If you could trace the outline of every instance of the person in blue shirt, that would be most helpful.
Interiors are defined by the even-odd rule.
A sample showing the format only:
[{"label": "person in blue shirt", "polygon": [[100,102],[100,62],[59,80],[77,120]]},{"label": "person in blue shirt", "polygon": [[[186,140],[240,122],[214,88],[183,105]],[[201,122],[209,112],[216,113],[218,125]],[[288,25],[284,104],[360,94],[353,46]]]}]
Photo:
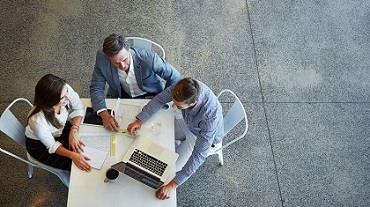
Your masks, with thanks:
[{"label": "person in blue shirt", "polygon": [[107,83],[109,87],[107,97],[112,98],[145,98],[152,97],[176,82],[180,79],[180,73],[171,65],[161,58],[156,53],[144,49],[130,48],[127,47],[122,36],[117,34],[113,34],[105,38],[102,50],[97,51],[95,65],[92,76],[90,87],[90,94],[93,110],[102,118],[104,127],[110,130],[117,131],[119,126],[116,120],[108,113],[105,98],[105,89]]},{"label": "person in blue shirt", "polygon": [[165,199],[169,198],[170,192],[178,186],[184,183],[204,162],[211,151],[221,146],[223,131],[223,122],[222,107],[214,93],[203,83],[197,80],[190,78],[184,78],[174,85],[167,88],[151,100],[136,117],[136,120],[128,125],[128,130],[131,134],[135,134],[140,127],[145,122],[163,106],[169,102],[173,101],[173,107],[179,109],[181,113],[180,117],[177,116],[175,123],[175,138],[182,141],[180,145],[176,147],[176,151],[179,155],[176,165],[176,177],[167,184],[160,187],[156,192],[157,199]]}]

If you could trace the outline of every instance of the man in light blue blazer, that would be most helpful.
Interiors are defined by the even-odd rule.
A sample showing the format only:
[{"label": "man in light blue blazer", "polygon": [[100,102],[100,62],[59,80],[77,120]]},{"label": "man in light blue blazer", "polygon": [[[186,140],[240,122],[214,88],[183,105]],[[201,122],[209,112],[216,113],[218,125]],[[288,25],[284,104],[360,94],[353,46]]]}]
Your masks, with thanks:
[{"label": "man in light blue blazer", "polygon": [[105,100],[105,85],[108,84],[109,88],[107,97],[112,98],[144,98],[151,97],[163,91],[164,89],[180,80],[180,73],[172,66],[153,52],[143,49],[127,48],[121,35],[113,34],[105,38],[102,50],[97,51],[95,67],[92,76],[90,87],[90,93],[93,110],[102,118],[104,127],[110,130],[117,131],[119,126],[116,120],[108,113]]}]

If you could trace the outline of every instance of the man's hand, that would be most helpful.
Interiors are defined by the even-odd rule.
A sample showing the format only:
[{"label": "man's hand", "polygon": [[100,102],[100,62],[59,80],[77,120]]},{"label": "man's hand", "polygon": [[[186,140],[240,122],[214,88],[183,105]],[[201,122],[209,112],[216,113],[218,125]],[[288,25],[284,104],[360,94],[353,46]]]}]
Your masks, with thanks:
[{"label": "man's hand", "polygon": [[167,199],[170,198],[170,194],[172,190],[173,190],[177,187],[177,183],[173,180],[166,185],[161,186],[156,192],[156,197],[161,200]]},{"label": "man's hand", "polygon": [[119,126],[116,120],[109,114],[107,110],[105,110],[101,112],[100,111],[99,116],[102,118],[104,127],[105,128],[111,131],[118,131],[119,127]]},{"label": "man's hand", "polygon": [[137,119],[135,121],[129,124],[127,129],[128,131],[131,135],[136,135],[138,129],[140,129],[142,124],[144,123],[141,120]]}]

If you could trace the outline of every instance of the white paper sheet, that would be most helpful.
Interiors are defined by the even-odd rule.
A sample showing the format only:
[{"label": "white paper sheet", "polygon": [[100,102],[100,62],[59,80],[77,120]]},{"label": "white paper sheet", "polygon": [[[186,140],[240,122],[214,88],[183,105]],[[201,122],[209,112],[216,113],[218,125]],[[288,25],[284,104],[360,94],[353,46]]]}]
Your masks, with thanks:
[{"label": "white paper sheet", "polygon": [[135,121],[136,117],[139,113],[141,111],[142,107],[141,105],[134,104],[130,104],[120,103],[118,108],[116,109],[115,113],[115,117],[121,129],[127,129],[128,124],[134,121]]},{"label": "white paper sheet", "polygon": [[84,150],[83,154],[89,158],[91,159],[87,161],[91,166],[92,167],[99,170],[101,169],[104,162],[108,154],[107,152],[91,147],[87,146],[86,146],[82,149]]},{"label": "white paper sheet", "polygon": [[97,136],[99,135],[104,136],[108,136],[112,133],[111,132],[107,130],[102,126],[93,125],[85,124],[81,124],[80,126],[79,133],[81,136],[85,135],[92,136]]},{"label": "white paper sheet", "polygon": [[80,137],[85,145],[90,147],[93,148],[101,150],[108,153],[110,150],[110,135],[103,135],[105,136],[99,135],[92,136],[90,135],[82,135]]}]

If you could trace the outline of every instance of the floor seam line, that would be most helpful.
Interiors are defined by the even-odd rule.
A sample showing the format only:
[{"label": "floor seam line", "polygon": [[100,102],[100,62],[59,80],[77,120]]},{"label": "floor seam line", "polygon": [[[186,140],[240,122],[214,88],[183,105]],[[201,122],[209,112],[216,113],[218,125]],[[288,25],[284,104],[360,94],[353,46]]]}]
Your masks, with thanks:
[{"label": "floor seam line", "polygon": [[254,60],[257,73],[258,80],[260,91],[262,102],[263,109],[266,123],[270,147],[275,170],[275,176],[276,178],[279,195],[282,207],[284,207],[284,201],[282,197],[281,187],[280,184],[277,168],[276,161],[272,145],[272,141],[270,129],[269,124],[267,117],[267,112],[265,104],[265,100],[263,92],[262,86],[259,69],[258,65],[256,48],[255,43],[252,27],[251,19],[250,15],[249,10],[248,0],[246,0],[246,9],[248,20],[249,27],[251,36],[253,52]]}]

